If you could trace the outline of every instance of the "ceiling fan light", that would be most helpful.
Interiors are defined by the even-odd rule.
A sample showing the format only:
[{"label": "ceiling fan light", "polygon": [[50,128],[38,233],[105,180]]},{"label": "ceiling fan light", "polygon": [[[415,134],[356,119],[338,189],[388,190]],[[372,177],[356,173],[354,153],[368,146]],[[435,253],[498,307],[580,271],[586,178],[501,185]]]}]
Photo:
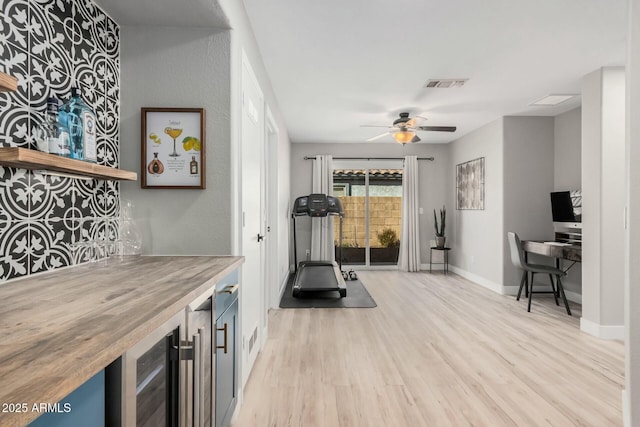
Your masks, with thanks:
[{"label": "ceiling fan light", "polygon": [[413,138],[416,137],[415,132],[407,131],[399,131],[392,134],[395,141],[401,144],[404,144],[412,142]]}]

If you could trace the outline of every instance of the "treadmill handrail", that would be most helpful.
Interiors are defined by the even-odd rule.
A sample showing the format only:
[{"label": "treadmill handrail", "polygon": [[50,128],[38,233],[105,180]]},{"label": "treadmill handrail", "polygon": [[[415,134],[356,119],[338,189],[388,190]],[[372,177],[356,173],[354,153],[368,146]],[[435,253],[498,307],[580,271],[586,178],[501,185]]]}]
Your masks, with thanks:
[{"label": "treadmill handrail", "polygon": [[292,212],[291,216],[294,217],[305,216],[309,216],[313,218],[323,218],[329,216],[335,216],[344,217],[344,212],[336,213],[330,212],[332,213],[328,213],[324,216],[312,216],[307,213],[298,213]]}]

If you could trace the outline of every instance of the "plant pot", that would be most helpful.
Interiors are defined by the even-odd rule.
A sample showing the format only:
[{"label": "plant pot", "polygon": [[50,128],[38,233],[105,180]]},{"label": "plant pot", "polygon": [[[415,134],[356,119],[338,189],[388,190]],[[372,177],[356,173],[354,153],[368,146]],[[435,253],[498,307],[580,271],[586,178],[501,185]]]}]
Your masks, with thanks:
[{"label": "plant pot", "polygon": [[[342,260],[343,264],[365,264],[365,247],[342,247]],[[336,246],[335,251],[336,262],[338,262],[340,255],[340,248]]]},{"label": "plant pot", "polygon": [[370,248],[370,260],[371,264],[397,264],[399,252],[399,246],[395,247],[374,247]]},{"label": "plant pot", "polygon": [[445,246],[446,237],[444,236],[436,236],[435,241],[436,239],[436,247],[440,249],[444,248]]}]

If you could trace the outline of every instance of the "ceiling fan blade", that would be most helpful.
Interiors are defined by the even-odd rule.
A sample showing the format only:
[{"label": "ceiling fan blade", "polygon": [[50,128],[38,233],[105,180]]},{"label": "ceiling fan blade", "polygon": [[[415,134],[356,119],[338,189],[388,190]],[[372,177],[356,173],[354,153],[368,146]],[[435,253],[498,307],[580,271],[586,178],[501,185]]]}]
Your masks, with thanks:
[{"label": "ceiling fan blade", "polygon": [[411,143],[421,142],[420,141],[422,140],[416,135],[412,138]]},{"label": "ceiling fan blade", "polygon": [[411,127],[415,127],[420,123],[428,119],[424,118],[426,117],[419,116],[415,116],[411,118],[405,123],[405,126],[411,128]]},{"label": "ceiling fan blade", "polygon": [[432,131],[451,132],[455,132],[457,127],[453,126],[418,126],[414,128],[419,131]]},{"label": "ceiling fan blade", "polygon": [[385,132],[385,133],[375,136],[366,140],[367,142],[371,142],[381,138],[385,136],[389,135],[393,132]]}]

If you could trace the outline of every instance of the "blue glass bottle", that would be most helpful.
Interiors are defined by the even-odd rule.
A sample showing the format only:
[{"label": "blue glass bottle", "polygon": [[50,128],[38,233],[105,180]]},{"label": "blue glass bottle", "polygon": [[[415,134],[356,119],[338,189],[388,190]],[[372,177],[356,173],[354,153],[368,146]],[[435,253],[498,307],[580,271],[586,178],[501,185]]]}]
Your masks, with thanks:
[{"label": "blue glass bottle", "polygon": [[66,119],[71,138],[71,158],[93,162],[97,162],[97,126],[95,112],[81,99],[81,91],[79,87],[72,87],[71,92],[71,98],[62,108],[61,118]]}]

